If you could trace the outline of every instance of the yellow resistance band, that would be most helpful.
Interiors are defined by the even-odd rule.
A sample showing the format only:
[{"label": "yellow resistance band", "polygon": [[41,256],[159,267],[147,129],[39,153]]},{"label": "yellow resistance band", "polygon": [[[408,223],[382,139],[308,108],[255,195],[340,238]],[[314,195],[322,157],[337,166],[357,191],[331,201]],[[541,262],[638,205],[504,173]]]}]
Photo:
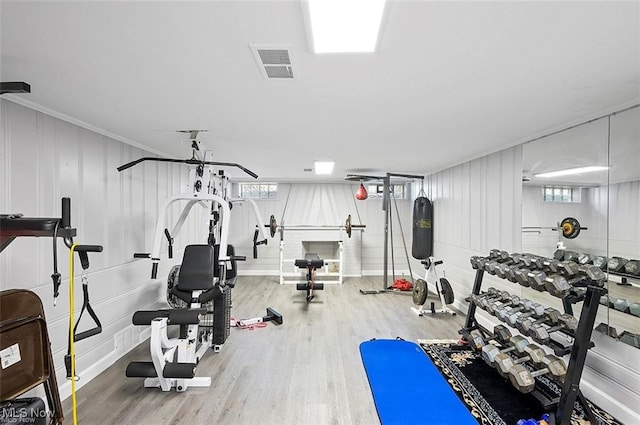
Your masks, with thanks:
[{"label": "yellow resistance band", "polygon": [[72,407],[73,425],[77,425],[77,406],[76,399],[75,376],[75,355],[74,332],[74,257],[75,249],[78,244],[73,244],[70,249],[69,264],[69,271],[70,275],[69,290],[69,339],[71,363],[71,387]]}]

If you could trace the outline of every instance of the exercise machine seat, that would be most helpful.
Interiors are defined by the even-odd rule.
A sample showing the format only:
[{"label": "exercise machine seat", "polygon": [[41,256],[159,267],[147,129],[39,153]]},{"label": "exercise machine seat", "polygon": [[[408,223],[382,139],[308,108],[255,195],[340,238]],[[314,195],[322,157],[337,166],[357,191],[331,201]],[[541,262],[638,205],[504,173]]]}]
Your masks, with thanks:
[{"label": "exercise machine seat", "polygon": [[177,287],[180,291],[191,291],[200,290],[204,291],[210,289],[213,285],[214,279],[214,270],[216,267],[216,260],[217,256],[214,255],[214,248],[209,245],[187,245],[185,249],[182,262],[180,269],[180,278]]},{"label": "exercise machine seat", "polygon": [[175,296],[189,304],[194,300],[193,291],[203,291],[196,299],[198,303],[203,304],[219,297],[223,295],[220,288],[214,285],[214,273],[217,268],[217,260],[218,256],[215,249],[209,245],[188,245],[185,249],[182,263],[180,267],[180,278],[176,286],[170,290]]},{"label": "exercise machine seat", "polygon": [[207,310],[203,308],[199,309],[187,309],[166,309],[146,311],[139,311],[135,312],[132,319],[132,323],[135,325],[150,325],[153,320],[157,318],[167,318],[167,325],[181,325],[198,324],[200,315],[206,314]]},{"label": "exercise machine seat", "polygon": [[319,257],[318,254],[310,253],[306,253],[304,259],[299,259],[295,260],[295,266],[299,268],[311,268],[315,269],[320,268],[324,266],[324,260]]}]

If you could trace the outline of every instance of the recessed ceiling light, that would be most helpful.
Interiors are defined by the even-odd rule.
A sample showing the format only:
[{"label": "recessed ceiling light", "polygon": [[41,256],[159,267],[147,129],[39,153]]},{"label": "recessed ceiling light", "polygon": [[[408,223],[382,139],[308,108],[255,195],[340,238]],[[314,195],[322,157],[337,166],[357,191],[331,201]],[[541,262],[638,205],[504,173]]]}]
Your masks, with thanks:
[{"label": "recessed ceiling light", "polygon": [[550,172],[535,174],[534,177],[545,178],[552,177],[556,177],[570,175],[586,173],[599,171],[603,171],[609,168],[605,166],[587,166],[585,167],[581,167],[561,170]]},{"label": "recessed ceiling light", "polygon": [[320,175],[327,175],[332,174],[334,166],[334,161],[314,161],[314,166],[315,174]]},{"label": "recessed ceiling light", "polygon": [[375,51],[385,5],[385,0],[308,0],[310,23],[314,49],[314,53],[348,53],[359,52],[370,53]]}]

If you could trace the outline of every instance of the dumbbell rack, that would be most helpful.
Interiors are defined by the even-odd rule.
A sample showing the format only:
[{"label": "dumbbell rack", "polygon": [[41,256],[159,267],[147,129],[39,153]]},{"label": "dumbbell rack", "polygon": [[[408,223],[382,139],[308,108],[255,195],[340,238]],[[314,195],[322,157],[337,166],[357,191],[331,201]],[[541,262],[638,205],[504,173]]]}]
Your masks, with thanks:
[{"label": "dumbbell rack", "polygon": [[[550,399],[539,391],[535,389],[531,394],[539,400],[545,409],[555,409],[554,423],[561,425],[570,425],[571,417],[576,399],[579,398],[592,423],[596,423],[593,414],[590,410],[579,388],[580,381],[585,362],[588,349],[592,347],[591,336],[596,317],[600,297],[608,293],[606,289],[596,284],[585,284],[586,293],[578,295],[572,291],[566,294],[562,299],[565,313],[572,314],[571,305],[583,300],[583,305],[576,331],[572,334],[568,332],[561,331],[573,337],[573,346],[565,347],[551,339],[547,345],[554,350],[555,355],[561,356],[571,353],[560,397],[554,399]],[[475,329],[487,336],[492,333],[479,324],[475,315],[476,311],[476,304],[470,301],[464,326],[459,332],[467,341],[471,341],[470,333]],[[480,295],[485,270],[477,268],[472,291],[472,295]]]}]

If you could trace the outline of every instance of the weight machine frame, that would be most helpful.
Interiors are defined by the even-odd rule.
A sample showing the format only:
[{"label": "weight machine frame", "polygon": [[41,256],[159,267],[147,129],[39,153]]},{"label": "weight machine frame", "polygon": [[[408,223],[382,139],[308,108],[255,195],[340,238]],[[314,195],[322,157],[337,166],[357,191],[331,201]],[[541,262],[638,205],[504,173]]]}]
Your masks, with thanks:
[{"label": "weight machine frame", "polygon": [[389,272],[389,247],[390,243],[389,239],[391,215],[392,213],[390,205],[391,204],[390,187],[392,177],[411,179],[415,179],[424,181],[424,176],[420,175],[405,174],[399,173],[386,173],[386,176],[378,176],[362,175],[348,174],[344,180],[357,181],[383,181],[383,198],[382,209],[386,212],[385,216],[384,233],[384,250],[383,259],[384,263],[383,280],[383,290],[360,290],[360,293],[364,295],[388,293],[396,293],[396,291],[387,290],[390,286],[388,282]]},{"label": "weight machine frame", "polygon": [[[219,162],[211,161],[213,155],[211,151],[200,152],[199,142],[192,137],[192,159],[186,159],[143,157],[120,166],[116,169],[121,172],[144,161],[165,162],[186,164],[190,166],[189,175],[186,191],[172,195],[165,200],[160,208],[157,221],[152,249],[150,253],[134,253],[134,258],[150,258],[152,262],[151,278],[156,280],[163,238],[168,241],[168,257],[173,259],[173,238],[179,234],[187,218],[195,205],[199,205],[205,208],[209,207],[209,236],[207,242],[211,245],[220,244],[219,265],[222,271],[226,270],[226,264],[230,259],[227,253],[229,223],[231,204],[248,201],[253,207],[257,225],[262,231],[263,241],[257,241],[257,235],[254,235],[254,257],[257,245],[267,243],[267,234],[256,203],[249,199],[232,199],[229,195],[229,180],[222,169],[217,173],[213,170],[213,166],[236,167],[253,177],[258,178],[257,174],[237,163]],[[187,201],[180,214],[171,232],[166,227],[168,209],[176,201]],[[221,273],[221,280],[226,274]]]}]

